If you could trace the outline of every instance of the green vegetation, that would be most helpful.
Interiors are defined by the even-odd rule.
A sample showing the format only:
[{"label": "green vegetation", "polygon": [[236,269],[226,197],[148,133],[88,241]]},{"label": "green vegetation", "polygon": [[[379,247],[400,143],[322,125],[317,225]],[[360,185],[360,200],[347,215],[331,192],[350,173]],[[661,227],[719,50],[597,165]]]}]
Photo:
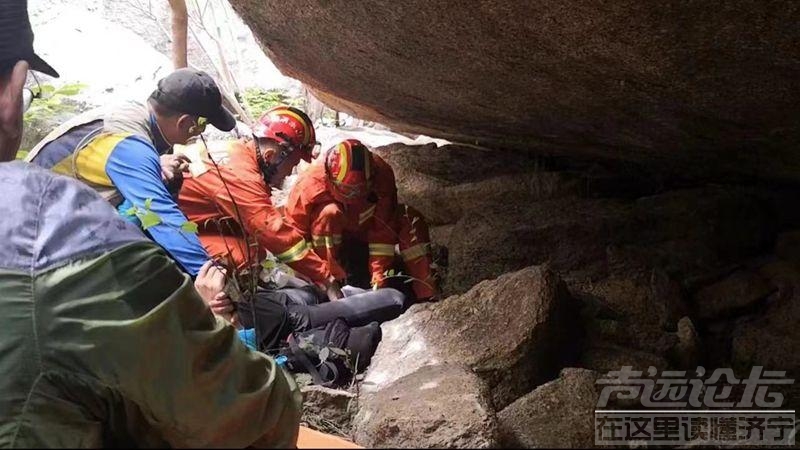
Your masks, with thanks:
[{"label": "green vegetation", "polygon": [[49,84],[45,84],[33,88],[34,95],[38,94],[41,88],[41,97],[34,100],[28,110],[25,114],[23,119],[26,126],[32,122],[38,120],[46,120],[60,114],[72,112],[75,110],[75,105],[68,102],[63,102],[66,98],[74,96],[80,93],[88,85],[77,83],[66,84],[57,88]]},{"label": "green vegetation", "polygon": [[44,84],[31,88],[35,96],[40,94],[39,98],[35,98],[23,116],[24,130],[22,149],[16,155],[16,159],[24,159],[31,147],[47,134],[52,126],[52,122],[57,121],[62,117],[66,117],[75,113],[78,108],[78,103],[70,99],[88,86],[80,83],[71,83],[58,87],[48,84]]},{"label": "green vegetation", "polygon": [[286,91],[279,89],[274,89],[264,90],[256,88],[248,88],[242,94],[243,100],[250,113],[254,118],[258,117],[270,108],[282,104],[303,108],[303,99],[289,96]]}]

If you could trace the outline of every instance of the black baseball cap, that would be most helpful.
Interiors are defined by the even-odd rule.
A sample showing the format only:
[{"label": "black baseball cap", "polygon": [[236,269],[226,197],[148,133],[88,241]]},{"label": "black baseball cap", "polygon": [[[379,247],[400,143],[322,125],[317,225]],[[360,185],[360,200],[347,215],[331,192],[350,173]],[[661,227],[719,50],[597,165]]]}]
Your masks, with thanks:
[{"label": "black baseball cap", "polygon": [[205,117],[212,125],[223,131],[230,131],[235,127],[236,121],[233,115],[222,106],[222,97],[219,89],[212,77],[205,72],[189,68],[183,68],[175,71],[159,81],[157,89],[149,96],[160,104],[170,109],[187,114]]},{"label": "black baseball cap", "polygon": [[55,77],[59,77],[58,73],[48,64],[34,52],[33,47],[34,36],[28,16],[27,5],[27,0],[0,0],[0,70],[5,71],[11,68],[19,61],[24,60],[28,62],[30,69]]}]

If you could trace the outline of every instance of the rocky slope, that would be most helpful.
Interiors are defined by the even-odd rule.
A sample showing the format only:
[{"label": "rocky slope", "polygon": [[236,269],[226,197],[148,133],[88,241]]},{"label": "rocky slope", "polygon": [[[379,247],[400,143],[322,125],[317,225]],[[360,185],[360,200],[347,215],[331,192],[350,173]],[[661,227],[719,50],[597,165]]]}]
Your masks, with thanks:
[{"label": "rocky slope", "polygon": [[[383,325],[385,335],[348,416],[356,442],[366,446],[391,447],[593,446],[593,411],[600,393],[595,379],[627,365],[640,370],[666,370],[729,367],[745,378],[754,364],[800,376],[800,364],[792,351],[800,341],[795,324],[800,315],[800,231],[800,216],[792,205],[800,191],[786,188],[721,184],[675,185],[609,167],[570,165],[514,153],[491,153],[461,146],[408,146],[397,144],[376,149],[396,170],[401,198],[432,218],[434,245],[448,255],[445,283],[448,297],[436,304],[415,305],[397,320]],[[789,407],[800,406],[800,394],[790,387],[783,390]]]}]

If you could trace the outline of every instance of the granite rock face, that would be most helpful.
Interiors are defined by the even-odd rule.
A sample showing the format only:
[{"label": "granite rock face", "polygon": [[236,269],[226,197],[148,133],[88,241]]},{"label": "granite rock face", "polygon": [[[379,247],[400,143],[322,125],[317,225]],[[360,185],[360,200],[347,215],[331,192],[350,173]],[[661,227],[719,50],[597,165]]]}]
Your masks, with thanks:
[{"label": "granite rock face", "polygon": [[368,2],[230,0],[234,8],[248,24],[272,61],[287,75],[300,80],[315,91],[321,100],[340,110],[399,129],[494,147],[531,148],[570,156],[631,161],[686,175],[708,177],[754,176],[763,178],[800,180],[800,155],[793,146],[800,138],[800,126],[795,119],[800,111],[800,26],[800,3],[790,1],[715,3],[692,1],[660,3],[634,1],[573,3],[559,0],[520,2],[493,0],[460,3],[446,2],[373,0]]}]

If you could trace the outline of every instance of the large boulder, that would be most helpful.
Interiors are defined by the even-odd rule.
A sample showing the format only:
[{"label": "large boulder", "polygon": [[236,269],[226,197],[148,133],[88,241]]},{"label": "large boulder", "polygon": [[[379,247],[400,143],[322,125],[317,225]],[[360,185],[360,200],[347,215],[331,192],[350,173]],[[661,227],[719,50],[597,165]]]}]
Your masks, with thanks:
[{"label": "large boulder", "polygon": [[620,202],[612,200],[588,200],[568,198],[522,205],[502,203],[464,216],[453,229],[449,252],[448,280],[444,290],[452,294],[463,293],[477,282],[531,265],[547,263],[561,273],[573,270],[601,269],[606,256],[606,248],[615,235],[624,236],[625,219],[630,216],[629,207]]},{"label": "large boulder", "polygon": [[614,274],[597,281],[575,281],[570,284],[570,290],[584,302],[584,314],[587,319],[588,341],[593,342],[604,340],[634,347],[640,350],[663,355],[677,343],[677,338],[666,332],[676,330],[678,321],[686,312],[687,308],[684,302],[679,284],[671,279],[662,271],[655,270],[622,274]]},{"label": "large boulder", "polygon": [[453,229],[452,235],[459,237],[450,241],[447,293],[461,293],[479,281],[534,264],[548,263],[568,280],[578,277],[598,279],[615,272],[659,268],[690,289],[717,279],[742,260],[769,249],[781,224],[794,219],[796,213],[786,205],[790,198],[773,191],[728,187],[705,187],[673,191],[634,200],[562,198],[522,205],[500,204],[464,215]]},{"label": "large boulder", "polygon": [[587,347],[582,353],[580,361],[582,367],[605,373],[611,371],[616,371],[625,366],[630,366],[635,370],[645,371],[650,367],[654,367],[660,370],[666,370],[669,366],[669,361],[664,357],[660,355],[635,349],[635,340],[625,345],[610,344],[603,341],[595,342],[590,340]]},{"label": "large boulder", "polygon": [[497,446],[498,436],[496,421],[485,383],[468,369],[458,365],[442,364],[424,366],[394,381],[375,394],[366,396],[360,403],[360,409],[354,420],[354,442],[369,448],[492,448]]},{"label": "large boulder", "polygon": [[362,390],[367,393],[379,391],[396,380],[417,370],[423,366],[448,362],[462,364],[472,369],[490,387],[492,402],[496,407],[501,408],[539,384],[555,377],[561,364],[575,356],[581,326],[573,309],[572,300],[558,276],[545,267],[530,267],[479,284],[463,295],[450,297],[437,304],[415,306],[399,318],[383,325],[383,338],[362,385]]},{"label": "large boulder", "polygon": [[795,151],[800,129],[795,117],[800,113],[800,48],[795,44],[800,37],[800,5],[796,1],[728,3],[685,2],[661,3],[635,1],[570,3],[561,0],[525,1],[484,0],[478,3],[374,0],[368,4],[309,0],[266,2],[259,0],[231,0],[231,4],[251,28],[269,57],[284,73],[309,85],[328,106],[399,129],[502,147],[535,147],[559,154],[633,161],[686,175],[707,177],[733,175],[800,180],[800,153]]},{"label": "large boulder", "polygon": [[704,287],[694,295],[694,307],[697,317],[704,319],[719,317],[728,314],[733,314],[749,307],[768,296],[775,290],[764,277],[756,273],[745,270],[739,270],[720,282]]},{"label": "large boulder", "polygon": [[401,144],[391,144],[374,150],[393,167],[397,183],[399,200],[419,210],[431,225],[453,224],[468,211],[482,209],[498,203],[527,203],[544,199],[575,196],[582,192],[583,184],[578,176],[566,173],[538,170],[538,159],[529,154],[514,152],[495,152],[457,145],[449,145],[438,147],[434,145],[408,146]]},{"label": "large boulder", "polygon": [[525,396],[520,398],[497,414],[503,441],[505,447],[528,448],[582,448],[593,447],[595,434],[594,421],[594,412],[597,407],[600,395],[595,383],[600,374],[591,370],[568,368],[562,371],[559,378],[539,387]]},{"label": "large boulder", "polygon": [[759,273],[763,274],[773,286],[780,286],[782,290],[774,299],[749,318],[737,323],[732,333],[732,361],[736,367],[745,368],[758,365],[777,370],[790,370],[800,373],[800,328],[796,325],[800,317],[800,268],[784,262],[773,262],[762,267]]}]

